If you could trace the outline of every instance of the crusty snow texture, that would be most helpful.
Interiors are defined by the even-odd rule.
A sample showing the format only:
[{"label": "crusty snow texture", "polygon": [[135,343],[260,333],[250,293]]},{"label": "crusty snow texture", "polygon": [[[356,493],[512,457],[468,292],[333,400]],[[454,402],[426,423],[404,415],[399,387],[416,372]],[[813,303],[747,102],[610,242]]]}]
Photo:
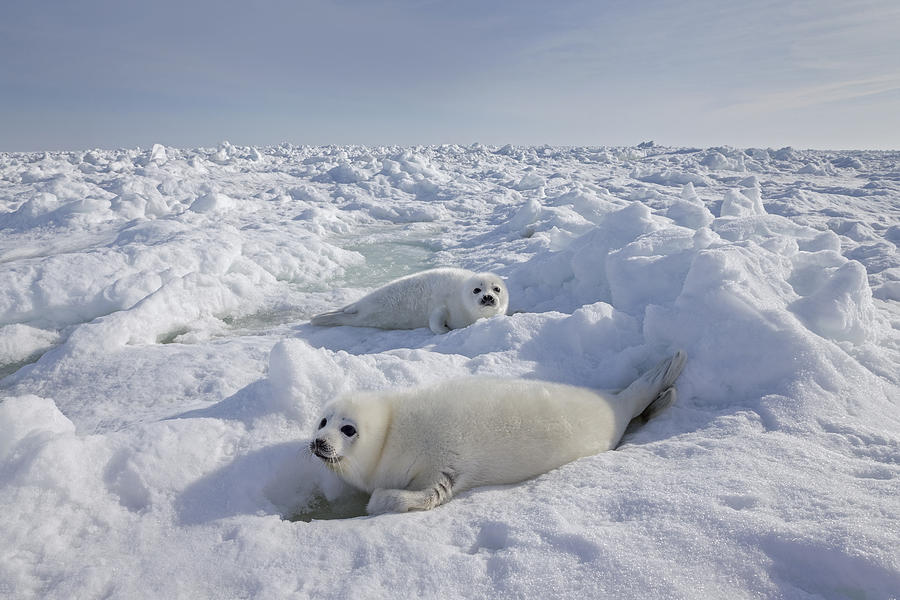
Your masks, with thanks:
[{"label": "crusty snow texture", "polygon": [[[9,598],[641,598],[897,598],[900,586],[900,153],[715,148],[387,147],[237,147],[226,142],[215,148],[0,154],[0,597]],[[431,512],[362,517],[366,498],[345,487],[305,452],[317,413],[324,403],[343,391],[407,386],[475,373],[533,378],[615,389],[679,347],[689,355],[676,404],[627,435],[619,449],[576,461],[520,485],[472,489]],[[425,328],[407,331],[311,327],[309,316],[348,303],[393,278],[438,265],[497,272],[510,287],[510,312],[437,337]]]}]

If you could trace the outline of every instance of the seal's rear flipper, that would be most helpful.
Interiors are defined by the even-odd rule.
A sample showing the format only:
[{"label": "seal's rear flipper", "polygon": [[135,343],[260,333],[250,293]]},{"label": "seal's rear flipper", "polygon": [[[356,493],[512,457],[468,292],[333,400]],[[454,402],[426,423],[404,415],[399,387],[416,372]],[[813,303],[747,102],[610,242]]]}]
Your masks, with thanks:
[{"label": "seal's rear flipper", "polygon": [[667,369],[663,378],[663,386],[667,388],[672,386],[683,370],[686,363],[687,357],[685,350],[678,350],[672,357]]},{"label": "seal's rear flipper", "polygon": [[332,326],[347,325],[351,324],[351,317],[359,312],[351,305],[340,309],[318,314],[309,319],[312,325],[323,326]]},{"label": "seal's rear flipper", "polygon": [[671,358],[665,359],[642,375],[625,389],[616,395],[619,402],[626,403],[627,409],[626,414],[634,415],[630,418],[640,416],[650,404],[660,400],[666,391],[672,387],[685,366],[687,355],[683,350],[678,350]]},{"label": "seal's rear flipper", "polygon": [[667,408],[677,400],[677,393],[674,387],[670,387],[660,393],[660,395],[646,407],[642,413],[634,419],[640,423],[645,423],[657,414]]}]

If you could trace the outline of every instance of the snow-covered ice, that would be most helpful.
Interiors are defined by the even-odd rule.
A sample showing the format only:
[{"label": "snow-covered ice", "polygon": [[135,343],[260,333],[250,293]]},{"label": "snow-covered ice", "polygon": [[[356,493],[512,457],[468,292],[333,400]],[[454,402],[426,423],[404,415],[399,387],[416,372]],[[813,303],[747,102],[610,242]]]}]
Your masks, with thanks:
[{"label": "snow-covered ice", "polygon": [[[897,598],[900,588],[900,153],[717,148],[389,147],[239,147],[226,142],[216,148],[20,153],[0,155],[0,598],[336,597]],[[362,517],[366,498],[342,485],[305,451],[319,407],[342,391],[412,385],[467,374],[522,376],[604,388],[618,388],[677,347],[689,354],[676,405],[627,435],[618,450],[582,459],[519,485],[475,489],[430,512]],[[504,275],[511,293],[510,314],[437,336],[426,329],[403,331],[309,326],[309,316],[352,301],[393,277],[444,264]]]}]

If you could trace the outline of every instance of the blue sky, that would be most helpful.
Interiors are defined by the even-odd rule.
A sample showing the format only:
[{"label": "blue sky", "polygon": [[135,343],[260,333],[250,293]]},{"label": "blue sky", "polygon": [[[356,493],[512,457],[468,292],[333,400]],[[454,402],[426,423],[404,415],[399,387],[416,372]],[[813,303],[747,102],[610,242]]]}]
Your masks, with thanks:
[{"label": "blue sky", "polygon": [[165,145],[188,147],[210,146],[226,139],[236,144],[411,144],[458,143],[586,145],[630,145],[651,139],[666,145],[825,148],[900,148],[900,1],[719,1],[704,0],[556,2],[424,1],[359,2],[158,0],[154,2],[33,0],[0,4],[0,151]]}]

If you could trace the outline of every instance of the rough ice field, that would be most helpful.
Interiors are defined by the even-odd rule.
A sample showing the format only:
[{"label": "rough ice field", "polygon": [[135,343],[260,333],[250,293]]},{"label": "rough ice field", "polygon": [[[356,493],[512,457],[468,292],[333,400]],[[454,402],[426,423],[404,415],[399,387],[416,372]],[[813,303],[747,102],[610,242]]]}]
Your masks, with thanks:
[{"label": "rough ice field", "polygon": [[[595,597],[640,598],[897,598],[900,585],[900,153],[713,148],[299,147],[241,148],[224,142],[219,148],[0,154],[0,596],[18,598]],[[472,373],[538,378],[615,389],[677,347],[689,354],[676,405],[628,435],[618,450],[582,459],[520,485],[473,489],[430,512],[372,517],[360,516],[366,499],[341,485],[305,452],[317,410],[334,395],[348,390],[390,388]],[[351,301],[396,276],[441,264],[496,271],[508,280],[511,313],[436,337],[431,332],[311,327],[308,316]]]}]

